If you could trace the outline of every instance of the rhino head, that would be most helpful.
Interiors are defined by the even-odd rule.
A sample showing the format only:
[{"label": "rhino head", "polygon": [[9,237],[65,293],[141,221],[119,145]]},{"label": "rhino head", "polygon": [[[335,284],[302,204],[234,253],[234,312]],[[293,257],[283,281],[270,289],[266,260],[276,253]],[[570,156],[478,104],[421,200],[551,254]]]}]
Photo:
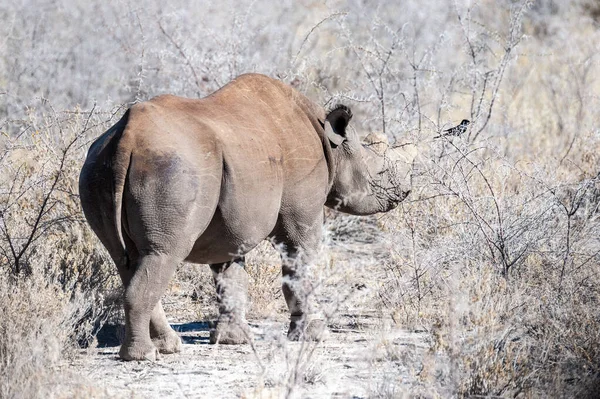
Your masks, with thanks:
[{"label": "rhino head", "polygon": [[347,106],[339,105],[328,113],[324,124],[324,128],[332,150],[335,169],[332,186],[325,205],[331,208],[347,213],[357,215],[368,215],[392,210],[403,200],[407,197],[410,191],[410,171],[407,167],[406,157],[398,156],[385,143],[383,148],[375,146],[366,146],[361,143],[356,133],[347,127],[353,114]]}]

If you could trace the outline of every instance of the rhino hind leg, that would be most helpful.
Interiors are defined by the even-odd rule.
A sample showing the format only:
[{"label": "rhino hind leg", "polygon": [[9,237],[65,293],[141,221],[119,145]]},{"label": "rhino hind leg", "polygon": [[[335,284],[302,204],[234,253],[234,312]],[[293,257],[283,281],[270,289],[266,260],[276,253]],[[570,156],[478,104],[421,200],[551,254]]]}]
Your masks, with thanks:
[{"label": "rhino hind leg", "polygon": [[243,258],[239,258],[233,261],[220,264],[213,264],[211,267],[217,291],[217,295],[219,303],[219,316],[215,328],[210,330],[210,343],[231,344],[242,344],[250,342],[250,333],[245,316],[247,303],[248,279]]},{"label": "rhino hind leg", "polygon": [[[167,255],[149,254],[142,256],[133,263],[133,274],[126,288],[124,300],[125,304],[126,336],[119,353],[120,357],[126,360],[156,360],[159,350],[151,338],[149,326],[154,315],[154,327],[160,327],[154,331],[165,333],[166,329],[166,320],[159,301],[167,286],[180,260]],[[174,336],[168,332],[170,345],[168,349],[172,350],[174,345]],[[160,339],[156,342],[160,343]]]},{"label": "rhino hind leg", "polygon": [[[152,311],[150,322],[150,336],[153,343],[160,353],[166,354],[179,353],[182,347],[181,339],[177,333],[172,329],[167,320],[160,299]],[[113,256],[113,260],[117,266],[124,287],[128,287],[132,276],[133,270],[130,266],[126,257]]]},{"label": "rhino hind leg", "polygon": [[165,354],[180,353],[182,346],[181,339],[178,333],[173,330],[169,324],[166,318],[161,302],[159,301],[152,312],[150,324],[150,336],[153,343],[160,353]]}]

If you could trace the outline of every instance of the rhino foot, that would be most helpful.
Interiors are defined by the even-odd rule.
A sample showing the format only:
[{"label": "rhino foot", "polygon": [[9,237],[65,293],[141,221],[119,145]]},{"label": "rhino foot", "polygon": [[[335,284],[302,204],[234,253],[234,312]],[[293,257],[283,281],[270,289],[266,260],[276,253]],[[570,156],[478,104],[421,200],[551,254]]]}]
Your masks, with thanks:
[{"label": "rhino foot", "polygon": [[302,340],[309,341],[319,341],[325,339],[327,332],[327,327],[325,321],[317,319],[306,322],[304,319],[292,317],[287,336],[290,341],[298,341]]},{"label": "rhino foot", "polygon": [[139,361],[146,360],[154,362],[159,358],[158,349],[150,342],[144,344],[123,344],[120,349],[119,354],[120,358],[127,361],[137,360]]},{"label": "rhino foot", "polygon": [[182,347],[181,340],[178,334],[174,330],[170,330],[165,333],[152,338],[153,343],[160,353],[165,354],[170,354],[177,353],[181,352]]},{"label": "rhino foot", "polygon": [[245,344],[250,342],[250,331],[246,322],[238,319],[231,319],[225,318],[218,321],[215,328],[210,328],[210,343],[213,344],[219,343],[220,344]]}]

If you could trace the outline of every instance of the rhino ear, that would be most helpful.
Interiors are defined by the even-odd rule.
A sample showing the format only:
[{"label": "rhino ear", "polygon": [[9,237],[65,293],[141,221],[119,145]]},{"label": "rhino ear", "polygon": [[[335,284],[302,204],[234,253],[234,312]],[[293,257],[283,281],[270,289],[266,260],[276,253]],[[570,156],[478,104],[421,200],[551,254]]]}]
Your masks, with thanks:
[{"label": "rhino ear", "polygon": [[334,107],[327,115],[324,128],[328,138],[333,145],[338,146],[347,138],[346,129],[352,117],[352,113],[349,107],[339,104]]},{"label": "rhino ear", "polygon": [[327,137],[333,146],[336,147],[340,145],[345,139],[345,137],[341,135],[336,134],[333,129],[330,123],[326,120],[324,124],[324,129]]}]

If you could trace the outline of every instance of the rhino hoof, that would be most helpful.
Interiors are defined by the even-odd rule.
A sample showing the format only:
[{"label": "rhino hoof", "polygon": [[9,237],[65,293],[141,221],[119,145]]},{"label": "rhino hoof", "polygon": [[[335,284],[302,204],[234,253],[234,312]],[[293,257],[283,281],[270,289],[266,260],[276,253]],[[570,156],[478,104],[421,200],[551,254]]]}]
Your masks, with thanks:
[{"label": "rhino hoof", "polygon": [[177,353],[181,352],[182,346],[181,340],[178,334],[175,331],[171,330],[165,334],[152,338],[153,343],[160,353],[165,354],[170,354]]},{"label": "rhino hoof", "polygon": [[136,360],[141,361],[145,360],[153,362],[157,360],[159,357],[158,349],[152,344],[147,345],[122,345],[120,349],[119,354],[120,358],[126,361],[131,361]]},{"label": "rhino hoof", "polygon": [[312,320],[307,323],[301,320],[291,320],[287,336],[290,341],[298,341],[302,340],[309,341],[319,341],[325,339],[327,332],[327,327],[325,321],[316,319],[317,320]]},{"label": "rhino hoof", "polygon": [[246,322],[237,320],[219,320],[216,325],[216,329],[211,326],[210,333],[210,343],[213,344],[219,343],[220,344],[244,344],[249,343],[250,332]]}]

